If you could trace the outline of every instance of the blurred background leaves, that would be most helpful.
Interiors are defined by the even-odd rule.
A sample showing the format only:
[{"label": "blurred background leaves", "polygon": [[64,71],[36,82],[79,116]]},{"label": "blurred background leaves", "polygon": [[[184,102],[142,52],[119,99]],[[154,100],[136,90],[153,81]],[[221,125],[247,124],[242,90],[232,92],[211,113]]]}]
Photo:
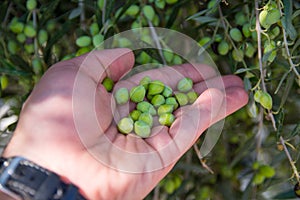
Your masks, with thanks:
[{"label": "blurred background leaves", "polygon": [[[245,88],[249,91],[250,100],[247,106],[227,118],[222,135],[212,152],[200,161],[193,149],[189,150],[171,172],[145,199],[195,199],[199,200],[210,199],[292,199],[297,197],[293,187],[299,180],[298,170],[300,125],[299,120],[300,103],[299,99],[300,27],[300,2],[290,0],[206,0],[95,0],[51,0],[5,0],[0,2],[0,96],[0,126],[1,138],[0,143],[3,147],[14,130],[22,104],[45,71],[54,63],[86,53],[96,48],[106,39],[113,35],[132,28],[155,26],[173,29],[190,36],[209,52],[222,74],[236,74],[244,80]],[[137,65],[151,63],[166,64],[170,65],[183,63],[185,61],[170,49],[161,53],[150,49],[135,51]],[[121,47],[130,47],[131,43],[125,38],[117,38],[115,44]],[[141,41],[148,42],[152,35],[145,32]],[[209,167],[213,173],[208,170],[204,166]],[[202,145],[200,140],[196,145]]]}]

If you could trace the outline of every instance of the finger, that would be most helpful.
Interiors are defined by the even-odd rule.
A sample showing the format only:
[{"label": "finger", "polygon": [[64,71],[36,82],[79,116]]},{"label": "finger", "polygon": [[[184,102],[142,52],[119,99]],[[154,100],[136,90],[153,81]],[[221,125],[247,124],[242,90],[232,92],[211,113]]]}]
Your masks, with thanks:
[{"label": "finger", "polygon": [[114,49],[110,49],[98,51],[93,51],[78,58],[82,62],[78,62],[78,66],[81,71],[90,77],[93,81],[97,83],[102,81],[106,76],[110,77],[113,81],[117,81],[125,74],[130,71],[134,64],[134,56],[133,52],[129,49],[123,48],[118,48]]},{"label": "finger", "polygon": [[220,76],[211,78],[199,83],[195,84],[194,86],[194,90],[198,93],[200,94],[209,88],[217,88],[221,90],[225,90],[225,88],[234,87],[243,87],[243,82],[238,76],[232,75],[227,75],[225,76]]}]

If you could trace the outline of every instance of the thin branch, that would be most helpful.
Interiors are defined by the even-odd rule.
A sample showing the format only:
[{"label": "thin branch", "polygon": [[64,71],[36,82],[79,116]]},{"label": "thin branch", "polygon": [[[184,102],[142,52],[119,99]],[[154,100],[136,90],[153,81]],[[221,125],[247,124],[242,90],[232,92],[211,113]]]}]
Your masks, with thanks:
[{"label": "thin branch", "polygon": [[149,19],[148,22],[150,29],[152,37],[154,40],[156,46],[159,52],[161,59],[162,57],[163,65],[166,66],[167,64],[163,54],[161,45],[157,34],[155,30],[151,21]]},{"label": "thin branch", "polygon": [[280,138],[280,142],[282,145],[284,149],[286,156],[287,156],[291,166],[294,174],[298,183],[300,183],[300,179],[297,168],[296,169],[295,163],[291,157],[291,156],[285,144],[285,142],[283,138],[282,137],[281,135]]},{"label": "thin branch", "polygon": [[258,50],[258,57],[259,63],[260,75],[262,90],[265,91],[266,91],[266,88],[264,80],[265,76],[265,73],[263,68],[262,57],[261,40],[261,32],[262,32],[259,20],[259,11],[258,0],[255,0],[255,5],[256,23],[257,40]]},{"label": "thin branch", "polygon": [[211,169],[210,168],[207,164],[206,166],[206,161],[204,160],[198,147],[195,143],[193,146],[193,147],[200,162],[202,166],[206,169],[212,174],[214,174],[213,170]]},{"label": "thin branch", "polygon": [[80,16],[80,25],[82,30],[86,30],[85,17],[85,11],[84,4],[84,0],[79,0],[78,4],[78,8],[79,7],[81,11]]},{"label": "thin branch", "polygon": [[[38,32],[37,27],[37,12],[35,8],[32,12],[33,22],[33,26],[36,31],[37,32]],[[35,56],[38,56],[38,41],[37,37],[38,36],[34,37],[34,50]]]},{"label": "thin branch", "polygon": [[[291,54],[288,47],[287,37],[286,32],[284,27],[282,26],[283,37],[283,41],[284,43],[285,49],[287,56],[290,66],[290,70],[293,70],[296,75],[299,80],[300,78],[300,77],[299,73],[296,68],[296,66],[293,62]],[[283,14],[279,1],[278,2],[278,7],[280,8],[279,10],[281,14],[282,17],[283,15]]]}]

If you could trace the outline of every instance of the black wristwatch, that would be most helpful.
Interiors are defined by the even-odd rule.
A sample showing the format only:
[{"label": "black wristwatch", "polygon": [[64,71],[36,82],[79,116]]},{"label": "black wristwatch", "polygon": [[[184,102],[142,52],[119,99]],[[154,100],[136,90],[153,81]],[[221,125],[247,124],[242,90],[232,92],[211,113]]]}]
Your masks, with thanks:
[{"label": "black wristwatch", "polygon": [[72,184],[68,184],[61,180],[59,176],[55,173],[43,168],[36,164],[22,157],[18,157],[6,158],[0,157],[0,200],[4,199],[37,200],[86,200],[79,192],[78,188]]}]

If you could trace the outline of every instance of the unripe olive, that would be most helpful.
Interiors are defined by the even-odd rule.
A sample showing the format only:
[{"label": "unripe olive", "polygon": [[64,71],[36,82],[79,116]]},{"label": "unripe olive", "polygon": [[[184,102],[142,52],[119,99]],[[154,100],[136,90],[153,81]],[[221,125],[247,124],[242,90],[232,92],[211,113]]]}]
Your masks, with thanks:
[{"label": "unripe olive", "polygon": [[154,8],[153,10],[152,6],[148,5],[145,5],[142,9],[142,11],[144,15],[148,20],[152,21],[154,19],[155,13]]},{"label": "unripe olive", "polygon": [[173,59],[174,54],[172,52],[168,51],[163,51],[163,55],[165,59],[169,64]]},{"label": "unripe olive", "polygon": [[169,113],[166,113],[159,116],[159,122],[161,125],[170,126],[171,126],[175,119],[175,116],[173,114]]},{"label": "unripe olive", "polygon": [[30,11],[34,10],[36,8],[37,4],[36,0],[27,0],[26,4],[26,8]]},{"label": "unripe olive", "polygon": [[174,4],[179,1],[177,0],[165,0],[166,3],[172,5],[170,4]]},{"label": "unripe olive", "polygon": [[242,62],[244,57],[244,52],[240,49],[233,49],[232,54],[233,59],[238,62]]},{"label": "unripe olive", "polygon": [[163,91],[162,94],[163,96],[167,98],[168,97],[170,97],[173,93],[173,91],[171,87],[167,86],[165,86]]},{"label": "unripe olive", "polygon": [[97,23],[95,22],[91,24],[89,28],[91,36],[92,35],[93,36],[99,33],[99,27]]},{"label": "unripe olive", "polygon": [[161,115],[167,113],[172,113],[174,110],[174,105],[165,104],[160,106],[159,106],[157,111],[158,115]]},{"label": "unripe olive", "polygon": [[98,47],[103,41],[104,37],[102,34],[97,34],[95,35],[94,35],[92,40],[93,44],[94,47]]},{"label": "unripe olive", "polygon": [[268,59],[269,62],[273,62],[276,57],[277,52],[276,51],[276,45],[274,41],[269,42],[267,41],[264,46],[264,55],[266,55]]},{"label": "unripe olive", "polygon": [[229,33],[232,39],[236,42],[241,42],[243,38],[243,37],[240,30],[238,28],[235,28],[231,29]]},{"label": "unripe olive", "polygon": [[134,132],[139,136],[143,138],[146,138],[150,136],[151,132],[151,127],[146,123],[142,121],[139,121],[139,120],[135,122],[134,125]]},{"label": "unripe olive", "polygon": [[17,35],[17,39],[20,43],[24,43],[26,41],[26,37],[24,33],[20,33]]},{"label": "unripe olive", "polygon": [[35,28],[31,25],[30,24],[26,24],[24,28],[24,33],[26,36],[31,38],[36,36],[36,32]]},{"label": "unripe olive", "polygon": [[216,43],[217,42],[221,42],[223,39],[222,35],[218,34],[216,34],[214,39]]},{"label": "unripe olive", "polygon": [[264,182],[265,178],[265,176],[264,176],[259,173],[255,174],[252,182],[254,183],[252,184],[258,185],[262,184]]},{"label": "unripe olive", "polygon": [[280,33],[280,28],[277,26],[273,28],[270,33],[270,38],[273,39],[279,35]]},{"label": "unripe olive", "polygon": [[25,51],[29,54],[35,53],[34,52],[34,45],[32,44],[26,44],[24,45]]},{"label": "unripe olive", "polygon": [[234,21],[236,24],[241,26],[245,24],[248,20],[244,13],[241,11],[239,13],[238,11],[236,15],[235,16],[235,20]]},{"label": "unripe olive", "polygon": [[9,52],[14,55],[15,54],[17,53],[18,47],[17,43],[13,40],[9,40],[7,46]]},{"label": "unripe olive", "polygon": [[256,90],[254,94],[254,100],[259,103],[260,101],[260,99],[263,93],[262,90]]},{"label": "unripe olive", "polygon": [[154,107],[159,107],[159,106],[164,104],[165,103],[165,99],[163,95],[157,94],[159,95],[156,95],[152,98],[151,103]]},{"label": "unripe olive", "polygon": [[133,123],[134,123],[132,119],[127,117],[123,118],[119,121],[117,125],[118,129],[121,133],[127,134],[131,132],[132,132],[133,128]]},{"label": "unripe olive", "polygon": [[181,60],[180,56],[176,55],[174,55],[173,62],[174,65],[178,65],[182,64],[182,58]]},{"label": "unripe olive", "polygon": [[118,104],[122,105],[123,104],[127,103],[129,100],[129,93],[127,88],[120,88],[115,92],[114,96],[117,103]]},{"label": "unripe olive", "polygon": [[80,47],[85,47],[90,45],[91,43],[91,37],[87,36],[80,36],[80,37],[76,39],[76,45]]},{"label": "unripe olive", "polygon": [[172,105],[174,107],[175,111],[178,107],[179,106],[177,101],[175,97],[169,97],[167,98],[166,99],[165,104],[170,105]]},{"label": "unripe olive", "polygon": [[163,9],[165,8],[166,2],[163,0],[156,0],[155,2],[155,6],[158,8]]},{"label": "unripe olive", "polygon": [[270,110],[272,107],[272,98],[270,94],[266,92],[263,92],[260,98],[260,100],[259,100],[261,105],[265,108]]},{"label": "unripe olive", "polygon": [[141,113],[138,119],[140,121],[142,121],[149,125],[151,128],[153,125],[153,118],[151,114],[147,112],[143,112],[145,113]]},{"label": "unripe olive", "polygon": [[134,103],[142,102],[144,100],[146,92],[145,88],[141,85],[140,85],[133,87],[130,91],[130,97],[131,101],[136,102]]},{"label": "unripe olive", "polygon": [[246,47],[245,54],[248,58],[252,58],[254,54],[256,51],[256,50],[252,44],[250,43],[246,43]]},{"label": "unripe olive", "polygon": [[251,24],[249,23],[247,23],[243,25],[242,29],[243,35],[247,38],[251,36],[251,29],[250,31],[251,27]]},{"label": "unripe olive", "polygon": [[177,85],[177,89],[181,92],[187,92],[192,89],[193,85],[193,83],[192,79],[188,78],[184,78],[180,80]]},{"label": "unripe olive", "polygon": [[229,50],[229,46],[227,42],[225,41],[223,41],[219,43],[218,46],[218,53],[221,55],[226,55],[227,54]]},{"label": "unripe olive", "polygon": [[125,13],[130,16],[134,16],[137,15],[140,9],[139,10],[139,6],[135,5],[131,5],[126,11]]},{"label": "unripe olive", "polygon": [[148,90],[148,94],[150,95],[154,95],[159,94],[163,92],[165,85],[164,87],[164,83],[158,80],[156,80],[152,81],[150,84],[149,82]]},{"label": "unripe olive", "polygon": [[41,45],[45,43],[48,39],[48,34],[46,30],[42,29],[38,32],[38,41],[40,45],[41,43]]},{"label": "unripe olive", "polygon": [[266,177],[267,178],[271,178],[275,175],[275,171],[274,168],[270,167],[272,166],[266,165],[261,165],[258,170],[258,173]]},{"label": "unripe olive", "polygon": [[8,79],[6,75],[2,75],[0,81],[2,91],[3,90],[7,88],[8,84],[9,80],[8,82]]},{"label": "unripe olive", "polygon": [[92,50],[91,47],[87,46],[86,47],[82,47],[77,51],[75,55],[78,56],[79,56],[86,53],[90,52]]},{"label": "unripe olive", "polygon": [[11,20],[13,21],[11,22],[9,27],[11,31],[18,34],[18,33],[22,33],[22,32],[24,28],[24,24],[22,22],[18,22],[16,18],[15,20]]},{"label": "unripe olive", "polygon": [[183,106],[188,104],[188,98],[186,94],[182,93],[178,92],[180,93],[177,93],[176,92],[175,97],[180,106]]},{"label": "unripe olive", "polygon": [[102,80],[102,84],[108,92],[111,92],[114,86],[114,83],[112,79],[108,77],[105,77],[103,81]]},{"label": "unripe olive", "polygon": [[146,76],[142,78],[139,83],[141,85],[147,90],[148,90],[148,86],[151,81],[152,81],[150,77],[148,76]]},{"label": "unripe olive", "polygon": [[203,47],[204,46],[210,42],[211,40],[211,38],[209,37],[203,37],[203,39],[202,37],[198,43],[199,45]]},{"label": "unripe olive", "polygon": [[151,114],[152,115],[156,115],[156,111],[153,105],[148,102],[144,101],[140,102],[139,102],[136,107],[136,109],[144,113],[145,112],[147,112]]},{"label": "unripe olive", "polygon": [[130,112],[130,116],[133,121],[137,121],[138,120],[140,115],[141,115],[142,112],[138,110],[134,110]]},{"label": "unripe olive", "polygon": [[126,38],[122,37],[123,38],[119,38],[118,41],[119,47],[128,47],[132,46],[132,44],[130,40]]},{"label": "unripe olive", "polygon": [[32,65],[34,73],[37,74],[37,75],[42,73],[43,67],[42,61],[39,57],[35,57],[32,61]]},{"label": "unripe olive", "polygon": [[280,11],[276,8],[273,8],[269,9],[264,9],[264,10],[260,12],[259,16],[259,20],[261,25],[262,26],[267,29],[273,24],[277,23],[280,19],[281,15],[280,16]]},{"label": "unripe olive", "polygon": [[188,97],[189,104],[193,104],[197,99],[198,98],[198,94],[194,91],[191,91],[187,93],[187,97]]}]

